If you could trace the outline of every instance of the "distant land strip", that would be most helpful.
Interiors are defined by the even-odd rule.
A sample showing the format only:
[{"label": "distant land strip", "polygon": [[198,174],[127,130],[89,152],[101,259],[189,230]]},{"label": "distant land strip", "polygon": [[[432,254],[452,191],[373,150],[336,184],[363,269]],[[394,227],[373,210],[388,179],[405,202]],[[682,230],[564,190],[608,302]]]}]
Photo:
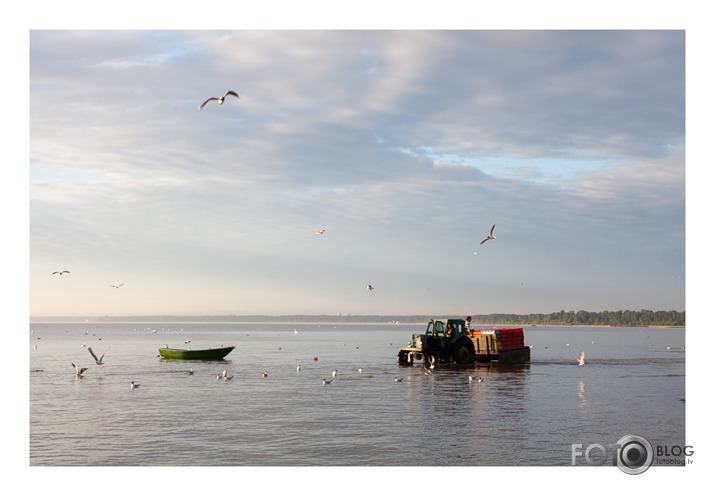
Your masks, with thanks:
[{"label": "distant land strip", "polygon": [[[463,318],[467,315],[445,315],[441,314],[427,315],[364,315],[336,314],[334,315],[164,315],[142,316],[60,317],[30,317],[31,322],[185,322],[225,323],[230,322],[320,323],[424,323],[433,318]],[[655,311],[642,309],[637,311],[627,310],[592,312],[583,310],[575,311],[563,311],[546,314],[471,314],[473,325],[581,325],[635,327],[657,326],[678,327],[685,327],[685,311]]]}]

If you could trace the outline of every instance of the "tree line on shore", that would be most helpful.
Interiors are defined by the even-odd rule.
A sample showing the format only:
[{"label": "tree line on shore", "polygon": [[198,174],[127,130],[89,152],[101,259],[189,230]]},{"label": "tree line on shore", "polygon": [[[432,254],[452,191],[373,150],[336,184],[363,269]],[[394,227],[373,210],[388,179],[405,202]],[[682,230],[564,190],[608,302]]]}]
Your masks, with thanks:
[{"label": "tree line on shore", "polygon": [[[583,310],[554,312],[547,314],[534,313],[530,314],[514,314],[500,313],[471,315],[473,324],[488,325],[589,325],[612,326],[662,326],[685,327],[685,311],[655,311],[642,309],[637,311],[627,310],[592,312]],[[58,318],[53,321],[132,322],[260,322],[314,323],[424,323],[433,318],[465,318],[466,315],[386,315],[360,315],[339,314],[335,315],[218,315],[192,316],[167,315],[157,316],[132,316],[114,317],[110,316],[89,318]],[[35,321],[41,321],[46,319],[31,319]]]}]

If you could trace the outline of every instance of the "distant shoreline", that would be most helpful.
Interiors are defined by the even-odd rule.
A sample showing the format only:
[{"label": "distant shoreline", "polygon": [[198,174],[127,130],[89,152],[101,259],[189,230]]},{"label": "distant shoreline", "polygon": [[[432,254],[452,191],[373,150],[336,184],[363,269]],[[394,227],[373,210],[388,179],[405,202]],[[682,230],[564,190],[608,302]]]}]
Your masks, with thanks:
[{"label": "distant shoreline", "polygon": [[[437,314],[433,315],[403,315],[399,316],[377,315],[213,315],[157,315],[135,316],[90,316],[86,317],[74,316],[29,316],[29,323],[85,323],[89,324],[106,323],[142,323],[146,324],[209,323],[225,324],[236,323],[249,324],[266,323],[315,324],[363,324],[422,325],[434,318],[464,318],[464,316]],[[506,314],[472,315],[472,326],[518,327],[609,327],[668,328],[685,328],[684,312],[678,312],[682,317],[682,324],[671,321],[632,322],[620,321],[586,323],[582,322],[565,322],[559,319],[546,322],[537,322],[549,314],[532,314],[526,315]],[[569,315],[576,315],[570,311]]]}]

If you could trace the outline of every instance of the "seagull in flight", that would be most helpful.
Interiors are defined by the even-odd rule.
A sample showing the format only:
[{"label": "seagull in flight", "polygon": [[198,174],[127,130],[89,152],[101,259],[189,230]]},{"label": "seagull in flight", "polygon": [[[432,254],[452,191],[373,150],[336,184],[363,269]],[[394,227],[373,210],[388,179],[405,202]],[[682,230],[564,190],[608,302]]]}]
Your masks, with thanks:
[{"label": "seagull in flight", "polygon": [[98,359],[90,346],[88,350],[90,354],[95,361],[96,364],[102,366],[100,365],[104,365],[103,359],[106,353],[112,347],[110,346]]},{"label": "seagull in flight", "polygon": [[373,291],[374,289],[375,288],[371,285],[369,283],[366,287],[366,289],[370,290],[368,291]]},{"label": "seagull in flight", "polygon": [[228,90],[222,97],[213,97],[209,98],[200,105],[199,105],[198,109],[199,111],[209,102],[213,100],[217,101],[219,105],[223,104],[225,99],[228,95],[232,95],[238,98],[240,98],[239,94],[233,91]]},{"label": "seagull in flight", "polygon": [[584,351],[582,351],[580,357],[578,357],[575,359],[579,362],[578,364],[579,366],[583,366],[585,363],[585,355]]},{"label": "seagull in flight", "polygon": [[77,378],[81,377],[84,372],[89,369],[86,367],[80,368],[73,363],[72,364],[75,369]]},{"label": "seagull in flight", "polygon": [[125,284],[120,284],[118,285],[111,285],[111,287],[117,289]]},{"label": "seagull in flight", "polygon": [[493,234],[495,228],[495,224],[494,224],[491,229],[489,234],[480,244],[480,245],[484,243],[489,240],[495,239],[496,238]]},{"label": "seagull in flight", "polygon": [[62,271],[56,271],[51,274],[54,275],[56,274],[62,276],[64,274],[68,274],[71,272],[64,270]]},{"label": "seagull in flight", "polygon": [[321,235],[325,233],[325,229],[323,229],[318,231],[314,234],[318,235]]}]

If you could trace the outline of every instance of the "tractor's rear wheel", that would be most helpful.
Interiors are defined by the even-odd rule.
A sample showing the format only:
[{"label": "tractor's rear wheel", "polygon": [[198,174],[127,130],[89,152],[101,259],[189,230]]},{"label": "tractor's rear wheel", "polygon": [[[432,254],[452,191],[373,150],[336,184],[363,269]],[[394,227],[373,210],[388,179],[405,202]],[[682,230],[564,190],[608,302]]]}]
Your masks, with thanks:
[{"label": "tractor's rear wheel", "polygon": [[460,340],[455,346],[453,357],[454,361],[458,364],[470,364],[474,363],[474,348],[471,342],[467,340]]}]

